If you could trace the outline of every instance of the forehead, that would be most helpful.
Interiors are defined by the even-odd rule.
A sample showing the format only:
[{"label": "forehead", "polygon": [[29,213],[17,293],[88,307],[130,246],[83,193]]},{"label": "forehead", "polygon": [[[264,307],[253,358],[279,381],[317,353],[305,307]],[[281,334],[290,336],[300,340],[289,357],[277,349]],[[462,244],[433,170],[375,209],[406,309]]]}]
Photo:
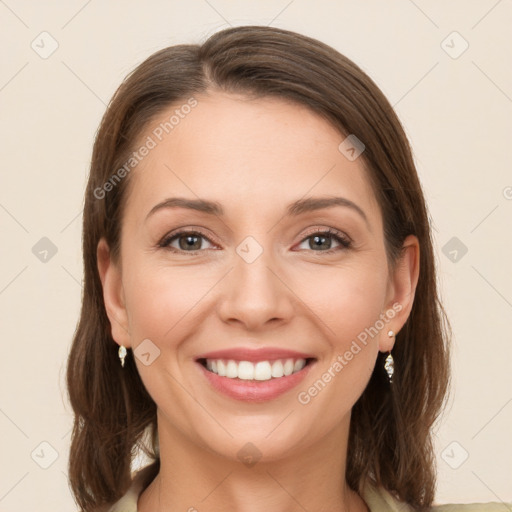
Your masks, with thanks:
[{"label": "forehead", "polygon": [[339,145],[346,138],[327,121],[306,107],[280,98],[254,98],[217,92],[196,96],[196,105],[192,108],[181,109],[180,104],[173,105],[155,117],[139,139],[140,145],[151,139],[149,152],[132,171],[128,203],[147,212],[167,195],[211,199],[223,204],[228,215],[232,206],[236,206],[236,213],[245,210],[263,215],[263,206],[267,210],[308,196],[343,195],[368,211],[378,208],[362,158],[350,162],[339,149]]}]

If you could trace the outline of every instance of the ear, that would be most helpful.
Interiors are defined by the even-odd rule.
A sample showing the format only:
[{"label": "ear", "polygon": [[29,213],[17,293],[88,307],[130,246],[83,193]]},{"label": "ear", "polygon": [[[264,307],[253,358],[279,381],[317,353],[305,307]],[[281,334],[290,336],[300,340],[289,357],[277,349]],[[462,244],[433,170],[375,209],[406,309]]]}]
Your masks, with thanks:
[{"label": "ear", "polygon": [[131,347],[131,338],[129,332],[128,316],[126,311],[122,281],[121,271],[117,264],[111,260],[111,256],[110,249],[105,239],[102,237],[97,246],[97,264],[103,290],[103,296],[107,315],[110,321],[112,338],[120,345],[123,345],[128,348]]},{"label": "ear", "polygon": [[382,352],[387,352],[392,350],[395,340],[394,336],[388,336],[388,333],[391,329],[396,335],[401,329],[407,320],[412,309],[419,276],[420,254],[419,242],[416,236],[410,234],[404,241],[401,254],[395,265],[391,275],[388,289],[387,316],[391,320],[386,325],[384,334],[379,337],[379,350]]}]

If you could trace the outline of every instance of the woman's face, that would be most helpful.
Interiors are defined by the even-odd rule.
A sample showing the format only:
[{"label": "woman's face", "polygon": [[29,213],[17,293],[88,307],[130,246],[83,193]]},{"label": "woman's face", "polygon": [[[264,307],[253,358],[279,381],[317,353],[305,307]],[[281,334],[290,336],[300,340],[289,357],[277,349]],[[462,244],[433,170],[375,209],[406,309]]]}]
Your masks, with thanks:
[{"label": "woman's face", "polygon": [[[180,104],[166,110],[140,139],[142,145],[152,139],[155,144],[132,172],[122,227],[120,267],[110,260],[104,243],[99,244],[98,259],[114,340],[133,349],[138,370],[146,388],[158,406],[160,435],[163,431],[229,458],[240,458],[246,450],[270,460],[313,447],[328,436],[348,431],[351,408],[363,391],[373,370],[378,352],[393,348],[388,330],[399,331],[411,308],[417,276],[417,246],[411,241],[403,260],[391,274],[386,256],[382,217],[361,158],[354,152],[338,149],[344,138],[328,122],[306,108],[278,99],[253,99],[221,93],[197,96],[197,106],[182,112],[169,134],[154,129],[169,120]],[[336,198],[338,202],[321,204],[321,200]]]}]

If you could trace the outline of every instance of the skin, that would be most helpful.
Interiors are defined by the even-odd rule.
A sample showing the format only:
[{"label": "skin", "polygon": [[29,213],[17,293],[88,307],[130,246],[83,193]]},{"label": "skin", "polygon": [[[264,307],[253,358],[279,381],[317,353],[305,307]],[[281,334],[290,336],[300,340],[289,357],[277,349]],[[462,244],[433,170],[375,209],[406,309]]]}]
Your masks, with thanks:
[{"label": "skin", "polygon": [[[378,352],[391,351],[394,341],[387,331],[399,332],[412,308],[419,270],[419,241],[412,235],[405,240],[402,258],[391,269],[385,253],[382,216],[361,157],[351,162],[337,149],[344,137],[325,120],[304,107],[277,98],[254,99],[215,91],[197,97],[198,105],[133,169],[122,225],[120,262],[112,261],[106,241],[98,244],[98,264],[114,341],[132,349],[148,338],[161,353],[148,367],[135,357],[142,380],[157,405],[161,464],[160,473],[138,499],[139,512],[173,510],[226,511],[365,511],[366,503],[343,483],[351,409],[365,388],[373,370]],[[201,353],[235,346],[288,348],[313,354],[317,360],[302,384],[277,398],[263,403],[244,403],[220,394],[209,385],[194,359]],[[385,325],[307,405],[300,404],[296,396],[317,381],[362,331],[372,325],[396,303],[402,307]],[[304,197],[327,197],[335,195],[351,200],[365,212],[366,220],[352,208],[338,206],[287,217],[286,205]],[[177,197],[218,201],[226,211],[223,217],[181,208],[162,208],[147,217],[152,208],[166,198]],[[162,238],[178,228],[201,231],[205,237],[195,241],[196,254],[158,246]],[[353,244],[346,249],[330,235],[317,249],[311,230],[336,229],[350,238]],[[247,236],[252,236],[264,252],[250,264],[235,251]],[[236,453],[249,442],[258,448],[262,458],[252,468],[242,464]],[[175,105],[156,119],[155,125],[171,116]],[[170,244],[180,250],[179,238]]]}]

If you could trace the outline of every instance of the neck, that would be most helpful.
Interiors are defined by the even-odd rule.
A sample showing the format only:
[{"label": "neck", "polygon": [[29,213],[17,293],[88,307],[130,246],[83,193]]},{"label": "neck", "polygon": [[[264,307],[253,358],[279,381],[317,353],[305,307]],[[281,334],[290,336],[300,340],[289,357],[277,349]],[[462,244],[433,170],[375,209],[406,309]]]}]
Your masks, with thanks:
[{"label": "neck", "polygon": [[328,434],[317,444],[275,460],[265,460],[264,453],[261,460],[253,465],[246,465],[238,460],[221,456],[196,444],[168,425],[158,416],[158,425],[160,452],[160,473],[139,497],[138,512],[167,512],[175,510],[193,512],[223,512],[227,510],[238,510],[244,512],[267,512],[274,509],[283,512],[293,512],[305,510],[328,510],[334,512],[365,512],[369,510],[364,501],[345,483],[345,467],[349,418],[347,424]]}]

